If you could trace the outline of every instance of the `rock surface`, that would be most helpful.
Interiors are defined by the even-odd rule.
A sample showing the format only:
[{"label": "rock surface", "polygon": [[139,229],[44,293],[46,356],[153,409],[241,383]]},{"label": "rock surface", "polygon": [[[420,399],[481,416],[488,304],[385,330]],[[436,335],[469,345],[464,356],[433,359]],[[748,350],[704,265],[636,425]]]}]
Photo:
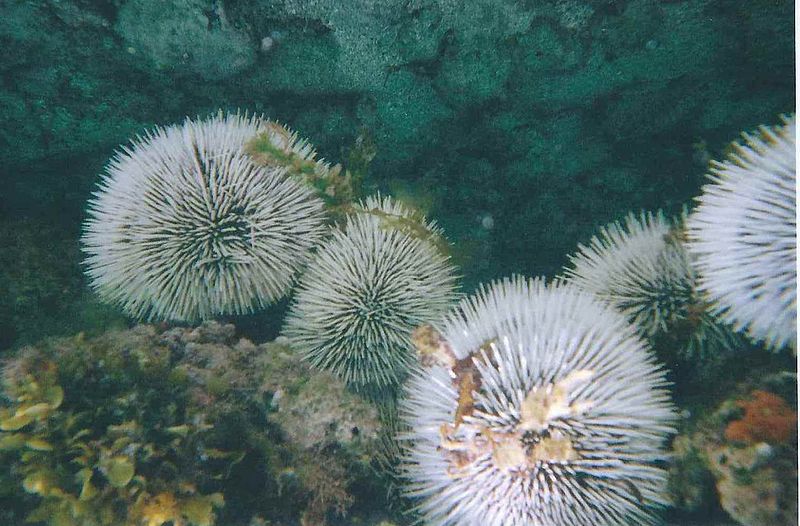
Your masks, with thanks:
[{"label": "rock surface", "polygon": [[[0,43],[5,55],[0,64],[0,182],[3,188],[0,218],[35,213],[75,241],[84,204],[112,150],[148,128],[223,109],[263,112],[296,128],[334,162],[344,161],[357,138],[368,137],[377,148],[366,188],[403,191],[440,221],[457,247],[453,254],[464,269],[467,287],[501,274],[555,274],[578,241],[587,239],[596,225],[610,222],[630,210],[664,208],[673,213],[698,192],[707,159],[720,157],[723,147],[743,130],[776,121],[779,113],[792,110],[794,92],[792,2],[760,0],[720,3],[707,0],[609,2],[480,0],[354,0],[170,0],[166,6],[162,0],[39,0],[24,2],[1,0]],[[491,232],[481,226],[487,213],[493,220]]]},{"label": "rock surface", "polygon": [[[376,468],[380,453],[378,412],[372,405],[350,393],[335,377],[310,370],[285,344],[272,342],[258,346],[236,335],[235,327],[210,321],[196,328],[170,328],[142,325],[129,330],[108,332],[90,340],[83,336],[55,339],[22,349],[5,363],[0,413],[0,516],[5,524],[14,524],[29,514],[48,524],[92,524],[113,512],[118,523],[156,524],[180,518],[179,512],[194,525],[207,524],[191,514],[202,504],[206,516],[216,515],[216,524],[244,526],[254,520],[274,525],[350,524],[386,518],[384,481]],[[74,421],[84,422],[85,429],[75,435]],[[83,489],[74,482],[88,476]],[[63,509],[74,509],[68,518],[63,515]],[[74,449],[84,452],[76,460]]]}]

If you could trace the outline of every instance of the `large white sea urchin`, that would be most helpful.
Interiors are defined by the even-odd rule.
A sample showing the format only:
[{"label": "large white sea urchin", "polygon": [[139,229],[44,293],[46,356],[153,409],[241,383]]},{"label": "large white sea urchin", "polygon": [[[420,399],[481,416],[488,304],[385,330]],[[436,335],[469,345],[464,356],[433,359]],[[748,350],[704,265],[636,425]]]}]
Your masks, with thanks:
[{"label": "large white sea urchin", "polygon": [[652,524],[657,522],[656,509],[667,504],[664,440],[673,430],[674,409],[668,395],[664,373],[633,326],[619,313],[573,285],[515,278],[491,284],[466,301],[443,324],[439,333],[420,349],[425,366],[408,381],[400,412],[410,431],[403,437],[407,446],[403,467],[411,495],[419,499],[418,507],[427,524],[473,526],[582,526]]},{"label": "large white sea urchin", "polygon": [[156,128],[120,150],[110,162],[96,192],[90,202],[82,240],[87,276],[102,299],[117,304],[137,318],[193,321],[223,314],[244,314],[264,307],[286,295],[296,275],[324,233],[323,204],[308,187],[286,175],[284,168],[258,166],[244,152],[245,143],[274,124],[260,117],[221,114],[204,120],[187,120],[181,125]]},{"label": "large white sea urchin", "polygon": [[712,182],[704,187],[696,208],[688,219],[688,249],[695,258],[699,276],[699,287],[711,303],[711,311],[739,330],[745,330],[754,341],[763,341],[768,348],[779,349],[787,345],[796,350],[796,137],[796,119],[784,117],[784,125],[771,128],[761,126],[759,135],[744,134],[744,144],[734,143],[732,152],[724,162],[713,162],[709,176]]},{"label": "large white sea urchin", "polygon": [[357,207],[342,229],[333,229],[331,237],[320,249],[300,279],[283,331],[295,348],[316,367],[329,370],[354,386],[369,385],[380,387],[396,385],[405,375],[414,357],[411,332],[418,325],[432,321],[443,315],[455,299],[455,277],[453,268],[434,242],[442,234],[437,227],[398,202],[386,197],[371,197]]}]

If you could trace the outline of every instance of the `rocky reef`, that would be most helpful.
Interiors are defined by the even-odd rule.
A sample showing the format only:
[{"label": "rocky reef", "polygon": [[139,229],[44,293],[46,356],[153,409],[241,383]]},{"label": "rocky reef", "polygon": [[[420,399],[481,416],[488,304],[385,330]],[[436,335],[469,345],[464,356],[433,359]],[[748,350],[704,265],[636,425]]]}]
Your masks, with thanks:
[{"label": "rocky reef", "polygon": [[63,226],[56,226],[43,217],[21,217],[0,222],[0,281],[0,349],[7,349],[13,345],[30,344],[50,335],[66,335],[84,331],[95,333],[114,327],[124,328],[126,321],[124,317],[101,304],[88,292],[80,265],[81,256],[77,239],[79,226],[77,222],[65,233]]},{"label": "rocky reef", "polygon": [[[391,435],[399,431],[390,407],[373,398],[367,402],[330,374],[311,370],[281,339],[258,345],[238,335],[233,325],[209,322],[193,328],[141,325],[88,338],[82,332],[72,337],[49,339],[7,355],[3,363],[2,399],[0,406],[0,520],[9,526],[29,522],[52,526],[161,525],[212,526],[407,524],[412,517],[400,513],[408,503],[396,499],[392,465],[398,455]],[[669,473],[671,509],[667,514],[668,524],[740,524],[744,526],[797,524],[797,453],[795,375],[775,364],[755,369],[733,386],[722,386],[718,399],[685,400],[680,434],[673,439]]]},{"label": "rocky reef", "polygon": [[375,466],[380,450],[378,410],[352,394],[331,375],[312,371],[279,341],[258,345],[235,335],[233,326],[210,322],[193,329],[140,326],[87,339],[81,334],[24,348],[5,362],[3,372],[3,403],[0,412],[0,498],[3,524],[22,524],[23,520],[55,526],[170,524],[191,526],[267,524],[356,524],[363,520],[378,521],[370,502],[384,500],[383,480]]},{"label": "rocky reef", "polygon": [[745,526],[797,524],[797,426],[796,377],[792,374],[765,374],[759,378],[755,375],[737,385],[731,394],[709,411],[686,419],[685,430],[673,440],[674,459],[671,469],[671,484],[674,504],[678,512],[719,521],[723,520],[722,510],[737,523]]}]

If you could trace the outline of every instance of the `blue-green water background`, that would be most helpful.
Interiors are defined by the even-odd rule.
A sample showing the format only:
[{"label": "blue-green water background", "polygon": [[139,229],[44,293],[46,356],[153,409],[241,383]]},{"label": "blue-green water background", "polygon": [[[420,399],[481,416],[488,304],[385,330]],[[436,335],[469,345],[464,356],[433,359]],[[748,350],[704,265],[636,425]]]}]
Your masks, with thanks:
[{"label": "blue-green water background", "polygon": [[662,208],[674,213],[699,193],[708,159],[721,157],[724,147],[742,131],[777,121],[779,113],[793,111],[794,92],[793,3],[788,0],[585,1],[433,0],[262,0],[225,2],[207,0],[1,1],[0,25],[0,313],[0,349],[36,340],[43,335],[97,330],[124,319],[93,300],[81,275],[77,241],[86,201],[104,165],[118,145],[149,128],[224,109],[263,113],[288,124],[310,140],[327,160],[345,163],[359,135],[376,147],[365,186],[410,198],[446,228],[468,291],[481,281],[514,273],[554,276],[579,241],[586,241],[596,228],[633,210]]}]

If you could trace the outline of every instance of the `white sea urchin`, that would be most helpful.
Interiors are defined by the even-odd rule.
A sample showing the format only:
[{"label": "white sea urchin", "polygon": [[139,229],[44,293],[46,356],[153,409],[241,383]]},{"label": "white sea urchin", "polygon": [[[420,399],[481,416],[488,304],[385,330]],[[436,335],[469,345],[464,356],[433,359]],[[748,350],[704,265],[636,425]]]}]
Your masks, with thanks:
[{"label": "white sea urchin", "polygon": [[258,166],[244,152],[245,143],[275,123],[256,117],[220,114],[206,120],[186,120],[182,125],[157,128],[134,140],[114,156],[89,204],[82,242],[87,257],[85,263],[92,286],[104,300],[120,305],[126,311],[137,318],[195,320],[222,314],[241,314],[265,307],[287,293],[297,273],[324,232],[323,204],[307,186],[287,176],[283,168]]},{"label": "white sea urchin", "polygon": [[689,252],[696,258],[700,290],[707,295],[713,312],[739,330],[745,330],[754,341],[763,341],[768,348],[779,349],[787,345],[796,349],[796,128],[796,119],[784,117],[784,125],[773,128],[761,127],[759,136],[744,134],[745,144],[733,144],[733,151],[724,162],[713,162],[709,178],[713,182],[704,187],[697,206],[688,219]]},{"label": "white sea urchin", "polygon": [[445,313],[455,298],[455,279],[453,268],[431,240],[441,234],[435,225],[415,217],[412,211],[390,198],[373,197],[360,204],[341,230],[334,229],[330,240],[323,245],[301,278],[283,331],[292,343],[314,366],[332,371],[347,382],[357,386],[368,384],[380,387],[398,384],[414,358],[410,332],[419,325],[436,319]]},{"label": "white sea urchin", "polygon": [[666,472],[663,466],[665,437],[673,431],[674,408],[669,400],[664,374],[631,324],[619,313],[572,285],[517,278],[493,283],[462,303],[459,310],[443,323],[438,346],[422,358],[427,367],[411,376],[400,412],[410,431],[403,437],[408,445],[403,467],[411,496],[421,499],[418,507],[427,524],[473,526],[581,526],[655,524],[655,509],[665,505]]},{"label": "white sea urchin", "polygon": [[685,214],[674,220],[669,220],[660,209],[657,213],[643,212],[639,215],[628,214],[624,221],[612,223],[600,228],[598,235],[592,237],[588,245],[579,245],[577,253],[568,257],[572,266],[564,271],[566,280],[595,295],[621,312],[648,338],[658,337],[668,334],[685,343],[680,351],[689,356],[705,355],[710,357],[735,346],[736,339],[730,330],[716,321],[708,312],[697,291],[697,278],[683,241]]},{"label": "white sea urchin", "polygon": [[600,228],[599,235],[592,237],[588,246],[579,245],[577,253],[568,257],[573,267],[566,270],[565,275],[570,282],[608,302],[623,313],[648,336],[666,331],[674,318],[685,315],[686,306],[690,304],[693,292],[694,278],[686,251],[671,233],[673,226],[662,212],[653,214],[648,212],[640,215],[628,214],[623,223],[616,222]]}]

